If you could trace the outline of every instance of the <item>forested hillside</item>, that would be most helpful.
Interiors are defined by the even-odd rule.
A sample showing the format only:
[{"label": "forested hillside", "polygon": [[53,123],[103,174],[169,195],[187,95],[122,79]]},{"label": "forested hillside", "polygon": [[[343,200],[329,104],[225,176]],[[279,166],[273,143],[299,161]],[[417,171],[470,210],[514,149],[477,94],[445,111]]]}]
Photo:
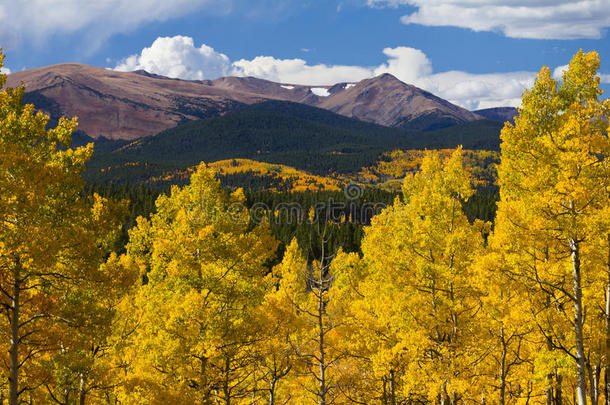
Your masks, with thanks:
[{"label": "forested hillside", "polygon": [[[598,54],[579,51],[559,80],[544,66],[531,89],[525,91],[518,117],[502,129],[500,152],[461,148],[423,151],[400,144],[351,173],[369,177],[369,182],[317,177],[288,167],[236,159],[196,166],[185,173],[179,185],[122,182],[86,184],[82,178],[93,155],[92,146],[70,147],[77,121],[60,119],[54,128],[47,128],[48,117],[23,104],[23,88],[0,91],[0,312],[0,402],[12,404],[356,404],[409,405],[524,404],[597,404],[609,401],[610,357],[610,100],[601,98]],[[244,128],[243,154],[255,147],[271,156],[289,145],[293,152],[348,154],[348,146],[367,154],[368,148],[356,142],[367,138],[371,148],[385,135],[368,124],[340,123],[330,114],[324,124],[306,117],[287,119],[260,106],[268,118],[254,110],[189,124],[191,143],[179,147],[185,152],[199,148],[196,134],[212,134],[201,129]],[[272,182],[259,190],[236,187],[247,171],[294,186],[321,184],[331,190],[282,191]],[[122,149],[149,158],[171,146],[160,135]],[[301,140],[289,137],[302,129],[332,136]],[[401,177],[400,190],[384,190],[377,185]],[[224,154],[224,140],[208,153]],[[422,134],[403,134],[397,138],[411,141]],[[342,132],[332,125],[354,126]],[[173,170],[189,169],[174,163]]]},{"label": "forested hillside", "polygon": [[235,158],[245,158],[287,165],[316,174],[325,175],[332,173],[356,173],[363,167],[372,166],[380,154],[393,149],[454,148],[460,145],[469,149],[497,150],[499,146],[499,131],[503,124],[499,121],[483,120],[471,122],[436,131],[422,132],[411,132],[367,123],[335,114],[331,112],[297,103],[270,101],[246,107],[223,116],[189,122],[153,136],[143,138],[128,144],[121,140],[114,148],[111,140],[103,142],[88,165],[86,180],[93,182],[128,182],[135,183],[160,176],[169,171],[184,170],[203,161],[209,162]]}]

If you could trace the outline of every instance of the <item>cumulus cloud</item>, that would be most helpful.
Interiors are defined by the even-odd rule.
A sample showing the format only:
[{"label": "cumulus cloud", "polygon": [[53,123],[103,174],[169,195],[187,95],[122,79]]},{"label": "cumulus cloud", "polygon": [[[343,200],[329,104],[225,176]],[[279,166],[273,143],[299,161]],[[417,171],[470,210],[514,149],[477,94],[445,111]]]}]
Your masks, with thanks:
[{"label": "cumulus cloud", "polygon": [[402,17],[402,22],[406,24],[418,24],[428,26],[452,26],[471,29],[475,31],[489,31],[500,32],[508,37],[517,38],[556,39],[567,39],[600,38],[605,35],[606,27],[610,27],[610,8],[607,1],[596,0],[437,0],[366,0],[369,7],[396,7],[400,5],[408,5],[416,8],[415,11]]},{"label": "cumulus cloud", "polygon": [[522,93],[527,87],[531,86],[536,75],[535,72],[518,72],[487,74],[474,74],[458,71],[452,71],[437,73],[433,73],[432,64],[426,55],[420,50],[408,47],[384,48],[383,53],[389,58],[387,62],[374,69],[374,74],[389,73],[403,81],[417,86],[436,95],[468,109],[476,109],[500,106],[518,106]]},{"label": "cumulus cloud", "polygon": [[229,58],[225,55],[204,44],[197,48],[192,38],[183,36],[176,36],[172,37],[158,37],[151,46],[143,49],[140,54],[131,55],[120,62],[114,69],[120,71],[133,71],[142,69],[148,72],[170,77],[191,80],[199,80],[224,76],[228,74],[230,66]]},{"label": "cumulus cloud", "polygon": [[409,83],[413,83],[417,81],[421,78],[429,76],[432,72],[432,66],[430,61],[422,51],[414,48],[406,47],[398,47],[396,48],[386,48],[382,51],[388,58],[388,62],[377,67],[373,72],[377,75],[384,73],[389,73],[399,78],[403,81]]},{"label": "cumulus cloud", "polygon": [[557,67],[553,70],[552,77],[557,80],[561,80],[562,78],[563,73],[568,69],[569,65],[567,63],[566,65],[562,65]]},{"label": "cumulus cloud", "polygon": [[[567,64],[565,65],[559,66],[554,69],[552,75],[553,78],[557,80],[561,80],[562,78],[563,73],[568,69],[569,65]],[[606,84],[610,84],[610,74],[600,74],[600,82]]]},{"label": "cumulus cloud", "polygon": [[231,1],[227,0],[120,0],[87,1],[79,0],[29,0],[25,1],[7,0],[0,0],[0,42],[5,47],[13,47],[23,40],[31,40],[41,43],[56,34],[64,34],[80,31],[85,33],[90,46],[99,45],[112,34],[132,31],[140,25],[156,21],[164,21],[187,14],[198,9],[205,9],[215,12],[228,11]]},{"label": "cumulus cloud", "polygon": [[3,67],[1,68],[0,69],[0,73],[5,74],[10,74],[11,72],[11,70],[9,68]]},{"label": "cumulus cloud", "polygon": [[[311,65],[302,59],[280,59],[270,56],[259,56],[249,60],[243,59],[231,62],[227,56],[204,44],[198,48],[191,37],[178,36],[169,38],[159,38],[149,47],[121,61],[114,69],[125,71],[143,69],[149,72],[171,77],[186,79],[213,79],[224,75],[243,76],[251,76],[287,84],[299,84],[315,87],[321,85],[330,85],[341,82],[355,82],[384,73],[390,73],[405,82],[421,88],[470,110],[501,106],[518,106],[524,90],[533,84],[537,72],[526,71],[482,74],[476,74],[460,71],[434,72],[432,63],[425,53],[418,49],[407,47],[386,48],[382,51],[387,58],[386,62],[376,66],[357,66],[317,64]],[[554,77],[559,78],[567,65],[554,68]],[[602,82],[610,83],[610,74],[600,74]]]},{"label": "cumulus cloud", "polygon": [[260,56],[250,60],[242,59],[233,63],[233,67],[232,74],[238,76],[253,76],[273,81],[295,84],[312,85],[329,85],[345,81],[359,81],[372,75],[371,68],[355,66],[333,65],[331,66],[322,64],[312,65],[308,65],[306,61],[302,59],[279,59],[269,56]]},{"label": "cumulus cloud", "polygon": [[420,78],[416,83],[420,87],[454,103],[471,110],[503,106],[511,106],[516,107],[520,105],[522,92],[527,88],[532,86],[536,75],[536,72],[515,72],[488,74],[474,74],[458,71],[448,71]]}]

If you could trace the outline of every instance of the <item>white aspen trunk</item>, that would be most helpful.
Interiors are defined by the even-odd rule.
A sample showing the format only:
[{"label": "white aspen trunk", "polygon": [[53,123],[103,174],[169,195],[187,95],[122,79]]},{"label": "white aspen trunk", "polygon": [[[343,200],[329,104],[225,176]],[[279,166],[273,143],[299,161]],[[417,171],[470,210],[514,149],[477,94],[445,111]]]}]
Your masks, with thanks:
[{"label": "white aspen trunk", "polygon": [[546,398],[545,405],[552,405],[554,404],[553,399],[553,392],[552,379],[553,375],[552,374],[548,374],[545,378],[546,382],[546,386],[545,393]]},{"label": "white aspen trunk", "polygon": [[390,370],[389,379],[390,400],[390,405],[396,405],[396,398],[395,377],[394,370]]},{"label": "white aspen trunk", "polygon": [[585,355],[583,333],[583,307],[582,300],[581,269],[579,243],[575,240],[570,238],[569,242],[570,246],[573,272],[574,317],[574,325],[577,365],[577,396],[579,405],[587,405],[587,372],[585,364]]},{"label": "white aspen trunk", "polygon": [[596,365],[592,369],[590,376],[590,393],[591,405],[598,405],[599,395],[599,385],[601,370],[600,366]]},{"label": "white aspen trunk", "polygon": [[275,390],[276,380],[274,377],[270,384],[269,393],[269,398],[268,405],[275,405]]},{"label": "white aspen trunk", "polygon": [[80,377],[79,396],[79,405],[85,405],[86,403],[86,397],[87,393],[85,388],[86,382],[84,377],[81,373]]}]

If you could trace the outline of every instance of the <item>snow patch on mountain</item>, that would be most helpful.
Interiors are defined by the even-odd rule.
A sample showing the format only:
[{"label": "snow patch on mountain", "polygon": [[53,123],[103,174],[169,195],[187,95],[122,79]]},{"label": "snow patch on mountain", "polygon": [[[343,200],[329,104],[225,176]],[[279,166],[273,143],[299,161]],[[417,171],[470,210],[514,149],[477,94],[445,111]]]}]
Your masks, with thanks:
[{"label": "snow patch on mountain", "polygon": [[310,91],[314,94],[321,97],[329,97],[330,95],[330,94],[327,88],[310,88]]}]

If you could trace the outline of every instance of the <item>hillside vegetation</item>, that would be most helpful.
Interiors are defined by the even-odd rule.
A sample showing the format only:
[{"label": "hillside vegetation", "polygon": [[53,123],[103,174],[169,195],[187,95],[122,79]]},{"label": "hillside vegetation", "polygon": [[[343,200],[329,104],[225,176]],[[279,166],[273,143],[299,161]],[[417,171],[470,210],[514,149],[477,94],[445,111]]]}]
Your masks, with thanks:
[{"label": "hillside vegetation", "polygon": [[363,167],[372,166],[381,153],[397,149],[431,149],[454,148],[460,145],[468,149],[498,150],[500,122],[488,120],[475,121],[436,131],[413,133],[354,120],[328,111],[296,103],[272,101],[253,105],[223,116],[189,122],[151,137],[142,138],[131,143],[119,142],[114,149],[111,141],[104,142],[89,164],[86,179],[92,182],[125,182],[136,183],[177,170],[184,170],[203,161],[208,162],[236,158],[251,159],[264,162],[282,164],[319,175],[327,175],[331,173],[357,173]]}]

